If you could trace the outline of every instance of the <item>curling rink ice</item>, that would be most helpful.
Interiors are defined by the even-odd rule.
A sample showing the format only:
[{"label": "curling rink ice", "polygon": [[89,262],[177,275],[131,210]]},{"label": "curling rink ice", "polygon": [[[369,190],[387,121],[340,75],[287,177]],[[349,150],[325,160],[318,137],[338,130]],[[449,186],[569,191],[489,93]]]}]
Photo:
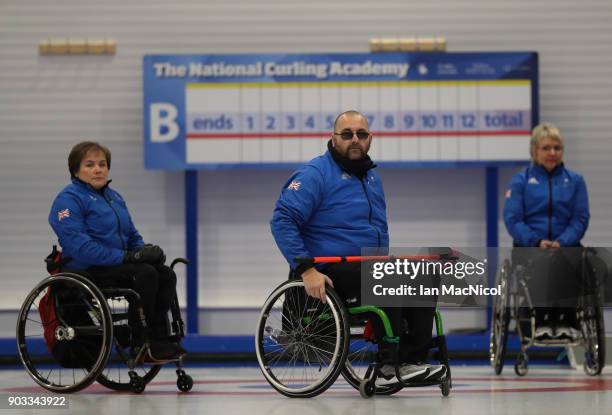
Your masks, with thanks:
[{"label": "curling rink ice", "polygon": [[[521,378],[514,374],[511,362],[507,362],[502,375],[496,377],[489,366],[474,366],[450,365],[453,372],[453,388],[449,397],[443,398],[438,387],[405,389],[394,396],[382,396],[365,399],[340,377],[332,387],[318,397],[307,399],[293,399],[282,396],[269,386],[257,367],[188,366],[185,371],[194,378],[195,385],[190,393],[177,392],[175,371],[168,365],[150,384],[142,395],[109,391],[97,383],[78,393],[67,396],[70,409],[51,412],[115,415],[124,413],[149,415],[192,414],[196,413],[220,415],[228,414],[271,415],[279,414],[310,415],[342,414],[347,415],[374,414],[380,415],[409,414],[419,415],[430,414],[458,415],[495,414],[575,414],[579,415],[612,414],[612,368],[606,368],[601,376],[589,377],[581,370],[573,370],[566,366],[531,365],[527,376]],[[36,385],[22,368],[0,369],[0,395],[5,401],[0,412],[13,413],[48,413],[49,409],[7,409],[7,396],[27,396],[48,393]]]}]

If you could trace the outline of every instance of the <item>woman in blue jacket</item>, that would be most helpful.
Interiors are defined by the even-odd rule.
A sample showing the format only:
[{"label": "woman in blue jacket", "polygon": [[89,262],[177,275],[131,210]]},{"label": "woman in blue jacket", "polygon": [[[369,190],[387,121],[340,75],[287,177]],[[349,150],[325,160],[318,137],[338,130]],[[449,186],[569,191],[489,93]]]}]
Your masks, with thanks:
[{"label": "woman in blue jacket", "polygon": [[135,309],[130,307],[129,318],[135,344],[142,344],[147,337],[151,340],[149,344],[152,357],[159,359],[175,357],[185,352],[181,345],[163,340],[167,335],[167,314],[176,289],[176,276],[170,268],[164,265],[165,256],[161,248],[155,245],[146,245],[133,223],[126,204],[122,197],[109,186],[109,173],[111,162],[111,152],[99,143],[86,141],[75,145],[69,154],[68,163],[71,181],[55,198],[49,216],[49,222],[57,236],[63,251],[63,256],[70,260],[63,266],[69,270],[84,271],[99,285],[133,288],[140,295],[149,332],[137,329],[141,326]]},{"label": "woman in blue jacket", "polygon": [[[507,191],[504,209],[504,219],[506,227],[512,238],[515,247],[537,247],[550,250],[549,253],[558,252],[559,248],[581,246],[581,241],[587,229],[590,217],[587,190],[583,177],[577,173],[566,168],[563,162],[564,141],[559,129],[550,123],[543,123],[533,128],[530,149],[532,164],[523,171],[514,176]],[[537,318],[546,325],[535,332],[536,337],[557,337],[576,334],[568,327],[563,324],[575,325],[575,314],[566,308],[558,307],[552,309],[540,309]],[[560,291],[568,291],[572,284],[567,280],[555,281],[557,290],[547,290],[562,295]],[[570,256],[579,250],[566,249],[561,252]],[[520,258],[525,256],[514,254],[514,259]],[[527,250],[519,250],[525,253],[533,251]],[[554,269],[549,263],[548,270]],[[550,259],[556,256],[546,255]]]}]

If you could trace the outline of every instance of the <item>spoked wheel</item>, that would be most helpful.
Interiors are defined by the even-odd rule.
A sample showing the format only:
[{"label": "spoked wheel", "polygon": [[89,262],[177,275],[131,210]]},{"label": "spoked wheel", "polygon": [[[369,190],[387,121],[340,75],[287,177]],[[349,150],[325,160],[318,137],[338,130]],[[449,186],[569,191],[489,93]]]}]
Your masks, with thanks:
[{"label": "spoked wheel", "polygon": [[497,285],[501,285],[501,293],[495,299],[492,312],[492,325],[490,337],[490,361],[496,375],[498,375],[502,373],[507,347],[507,340],[510,320],[509,281],[509,277],[511,270],[511,266],[510,261],[506,258],[497,279]]},{"label": "spoked wheel", "polygon": [[[378,351],[378,346],[371,342],[365,340],[363,336],[363,327],[360,326],[350,327],[351,337],[347,358],[341,373],[344,378],[347,382],[361,393],[364,386],[367,371],[370,363],[375,361]],[[374,383],[372,393],[378,395],[391,395],[400,391],[403,387],[400,383],[395,383],[386,385]]]},{"label": "spoked wheel", "polygon": [[20,310],[17,326],[17,339],[19,356],[29,375],[37,383],[44,388],[57,393],[67,393],[79,391],[94,382],[106,364],[111,350],[113,331],[112,321],[109,308],[103,295],[95,285],[82,276],[70,273],[59,273],[45,279],[34,288],[28,295]]},{"label": "spoked wheel", "polygon": [[593,376],[600,375],[605,364],[605,329],[602,310],[597,299],[597,294],[585,296],[582,312],[581,324],[584,339],[585,353],[584,370],[586,374]]},{"label": "spoked wheel", "polygon": [[[129,303],[124,297],[107,299],[114,323],[114,332],[113,344],[110,356],[106,365],[96,380],[109,389],[121,391],[129,391],[133,389],[129,372],[128,359],[133,358],[131,354],[134,352],[130,349],[131,337],[131,331],[127,320]],[[134,373],[141,379],[145,386],[158,374],[162,366],[153,364],[145,363],[134,368]]]},{"label": "spoked wheel", "polygon": [[306,295],[302,280],[290,280],[279,286],[265,302],[258,323],[256,334],[256,351],[260,369],[271,386],[284,395],[291,397],[311,397],[322,393],[335,381],[344,365],[349,341],[349,333],[345,308],[338,296],[330,287],[326,287],[327,303]]}]

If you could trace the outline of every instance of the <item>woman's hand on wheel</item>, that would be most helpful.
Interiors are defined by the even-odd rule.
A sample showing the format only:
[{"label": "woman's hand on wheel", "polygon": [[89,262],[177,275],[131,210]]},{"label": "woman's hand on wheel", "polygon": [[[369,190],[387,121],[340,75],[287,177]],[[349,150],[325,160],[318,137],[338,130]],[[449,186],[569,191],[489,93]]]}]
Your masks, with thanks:
[{"label": "woman's hand on wheel", "polygon": [[320,273],[317,269],[313,267],[303,272],[301,277],[304,282],[305,289],[307,294],[312,297],[319,299],[324,303],[326,302],[325,283],[333,287],[333,282],[327,275]]}]

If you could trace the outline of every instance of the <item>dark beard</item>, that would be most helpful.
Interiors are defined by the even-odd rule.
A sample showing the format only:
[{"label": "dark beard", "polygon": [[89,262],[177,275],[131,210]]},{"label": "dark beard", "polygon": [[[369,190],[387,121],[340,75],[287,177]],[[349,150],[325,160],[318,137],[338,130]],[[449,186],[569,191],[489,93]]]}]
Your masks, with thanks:
[{"label": "dark beard", "polygon": [[348,173],[352,174],[361,179],[368,173],[366,172],[376,166],[367,154],[358,160],[353,160],[346,157],[340,154],[332,145],[332,140],[329,140],[327,145],[328,149],[334,160],[342,169]]}]

